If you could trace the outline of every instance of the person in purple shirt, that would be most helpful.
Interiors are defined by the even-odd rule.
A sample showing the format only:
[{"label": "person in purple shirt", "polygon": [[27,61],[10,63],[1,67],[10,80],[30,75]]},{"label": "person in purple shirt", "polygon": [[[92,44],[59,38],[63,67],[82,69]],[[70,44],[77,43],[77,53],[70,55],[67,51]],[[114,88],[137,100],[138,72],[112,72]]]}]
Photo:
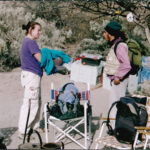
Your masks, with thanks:
[{"label": "person in purple shirt", "polygon": [[30,127],[34,129],[38,127],[39,127],[40,116],[41,102],[41,80],[43,73],[43,71],[41,67],[40,68],[41,56],[41,52],[35,40],[38,39],[41,31],[41,25],[37,22],[28,22],[28,24],[27,25],[23,25],[21,29],[26,30],[26,35],[22,43],[20,58],[21,58],[21,70],[22,68],[21,77],[21,83],[24,88],[24,96],[22,105],[20,111],[19,121],[18,125],[19,137],[22,138],[23,138],[25,131],[25,129],[27,118],[29,106],[29,102],[31,105],[30,110],[30,114],[29,119],[28,126],[27,130]]},{"label": "person in purple shirt", "polygon": [[[105,30],[103,36],[110,46],[110,50],[106,58],[106,63],[104,67],[104,72],[110,82],[109,91],[110,89],[109,100],[109,108],[111,107],[112,103],[120,99],[120,97],[121,97],[125,96],[128,83],[129,72],[131,68],[130,62],[128,54],[128,47],[126,43],[124,42],[128,39],[127,38],[122,30],[121,31],[122,27],[119,23],[114,21],[111,21],[106,25]],[[116,114],[116,108],[113,108],[110,115],[111,117],[115,118]],[[115,45],[119,40],[124,41],[119,43],[116,49],[116,54],[114,51],[114,47]]]}]

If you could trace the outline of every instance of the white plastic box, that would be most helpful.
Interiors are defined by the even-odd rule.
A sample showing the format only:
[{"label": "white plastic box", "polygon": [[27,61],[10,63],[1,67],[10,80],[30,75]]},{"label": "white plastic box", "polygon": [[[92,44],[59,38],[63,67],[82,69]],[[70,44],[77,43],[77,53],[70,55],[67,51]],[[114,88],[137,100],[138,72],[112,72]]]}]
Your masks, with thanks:
[{"label": "white plastic box", "polygon": [[129,93],[132,94],[135,92],[133,91],[137,91],[138,83],[138,79],[137,75],[130,75],[128,81],[128,88],[127,88]]},{"label": "white plastic box", "polygon": [[77,61],[76,60],[73,64],[72,62],[71,69],[71,75],[70,80],[76,81],[77,82],[81,82],[88,83],[92,85],[96,85],[99,81],[102,69],[101,63],[99,66],[97,66],[83,65],[81,62],[81,60]]},{"label": "white plastic box", "polygon": [[[135,75],[130,75],[128,81],[128,85],[127,89],[130,94],[133,94],[135,90],[136,92],[138,85],[138,77]],[[110,81],[110,80],[104,72],[103,74],[103,88],[110,90],[109,89],[111,88]]]}]

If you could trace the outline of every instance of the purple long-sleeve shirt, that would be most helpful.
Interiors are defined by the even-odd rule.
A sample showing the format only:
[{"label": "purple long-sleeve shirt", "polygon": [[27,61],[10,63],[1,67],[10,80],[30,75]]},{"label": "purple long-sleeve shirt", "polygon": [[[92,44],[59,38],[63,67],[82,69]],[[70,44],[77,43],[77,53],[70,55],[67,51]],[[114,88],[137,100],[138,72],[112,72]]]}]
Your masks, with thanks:
[{"label": "purple long-sleeve shirt", "polygon": [[[128,53],[128,47],[126,45],[119,43],[121,44],[118,44],[116,51],[116,55],[120,63],[120,65],[117,72],[115,76],[110,76],[110,79],[113,80],[114,78],[123,79],[128,72],[130,71],[131,67],[129,58]],[[113,46],[117,41],[119,40],[115,40]]]}]

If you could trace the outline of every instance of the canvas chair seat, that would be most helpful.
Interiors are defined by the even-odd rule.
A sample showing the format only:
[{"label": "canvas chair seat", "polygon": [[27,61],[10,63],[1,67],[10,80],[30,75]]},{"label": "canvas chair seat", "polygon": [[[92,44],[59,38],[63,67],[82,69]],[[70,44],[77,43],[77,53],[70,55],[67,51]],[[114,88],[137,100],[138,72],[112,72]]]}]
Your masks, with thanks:
[{"label": "canvas chair seat", "polygon": [[[129,144],[121,143],[113,136],[111,136],[103,133],[105,128],[107,129],[106,122],[107,118],[103,118],[100,120],[104,121],[100,129],[99,135],[97,139],[95,140],[96,144],[95,149],[98,149],[99,145],[104,145],[102,146],[118,149],[133,149],[138,148],[142,149],[141,148],[145,149],[150,146],[150,143],[147,142],[150,140],[150,97],[147,97],[146,106],[146,107],[148,114],[148,119],[146,127],[135,127],[137,130],[135,138],[133,145],[132,147],[132,144]],[[139,133],[142,133],[144,137],[142,142],[138,140]],[[144,97],[146,96],[137,95],[133,95],[133,97]],[[110,118],[111,122],[115,121],[115,119],[114,118]]]},{"label": "canvas chair seat", "polygon": [[[96,141],[97,143],[105,145],[107,147],[109,147],[117,149],[132,149],[132,145],[131,144],[127,144],[118,142],[118,140],[113,136],[106,136],[108,137],[103,137],[99,140],[97,139]],[[145,142],[143,142],[139,143],[136,147],[136,148],[140,148],[143,147],[144,143]]]},{"label": "canvas chair seat", "polygon": [[[51,100],[45,104],[44,111],[45,125],[45,129],[46,143],[50,142],[49,141],[48,133],[50,131],[51,133],[51,129],[48,131],[48,126],[53,127],[54,139],[55,142],[58,142],[62,140],[67,137],[69,139],[75,143],[83,149],[88,149],[90,146],[92,141],[91,138],[91,121],[92,113],[88,113],[87,110],[89,104],[90,106],[90,88],[88,83],[87,86],[87,90],[83,91],[79,91],[79,95],[80,103],[84,105],[84,115],[80,117],[73,118],[64,120],[62,120],[53,116],[48,116],[48,112],[47,107],[48,104],[55,101],[56,100],[56,96],[59,92],[59,91],[54,89],[54,85],[52,83],[51,86]],[[77,134],[78,136],[75,135]],[[84,139],[82,140],[79,139]],[[82,129],[81,127],[82,125]]]}]

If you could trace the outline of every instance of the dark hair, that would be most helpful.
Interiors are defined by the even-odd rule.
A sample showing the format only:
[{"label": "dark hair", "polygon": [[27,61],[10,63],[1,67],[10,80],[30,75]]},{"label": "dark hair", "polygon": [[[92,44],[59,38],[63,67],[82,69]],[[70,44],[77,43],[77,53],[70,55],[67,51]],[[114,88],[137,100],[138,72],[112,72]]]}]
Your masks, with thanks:
[{"label": "dark hair", "polygon": [[26,30],[26,36],[29,32],[30,27],[32,29],[36,28],[35,27],[35,25],[37,25],[41,26],[38,22],[30,21],[25,25],[24,23],[22,26],[22,30]]},{"label": "dark hair", "polygon": [[126,32],[120,31],[118,31],[118,33],[114,35],[112,35],[116,38],[111,41],[108,41],[108,43],[111,47],[114,43],[114,41],[120,37],[121,37],[121,40],[125,42],[129,39],[127,37],[125,33]]},{"label": "dark hair", "polygon": [[122,40],[125,41],[128,39],[124,31],[119,31],[114,35],[116,40],[117,39],[118,39],[120,36]]},{"label": "dark hair", "polygon": [[120,31],[120,36],[123,41],[127,41],[128,40],[127,36],[124,31]]}]

